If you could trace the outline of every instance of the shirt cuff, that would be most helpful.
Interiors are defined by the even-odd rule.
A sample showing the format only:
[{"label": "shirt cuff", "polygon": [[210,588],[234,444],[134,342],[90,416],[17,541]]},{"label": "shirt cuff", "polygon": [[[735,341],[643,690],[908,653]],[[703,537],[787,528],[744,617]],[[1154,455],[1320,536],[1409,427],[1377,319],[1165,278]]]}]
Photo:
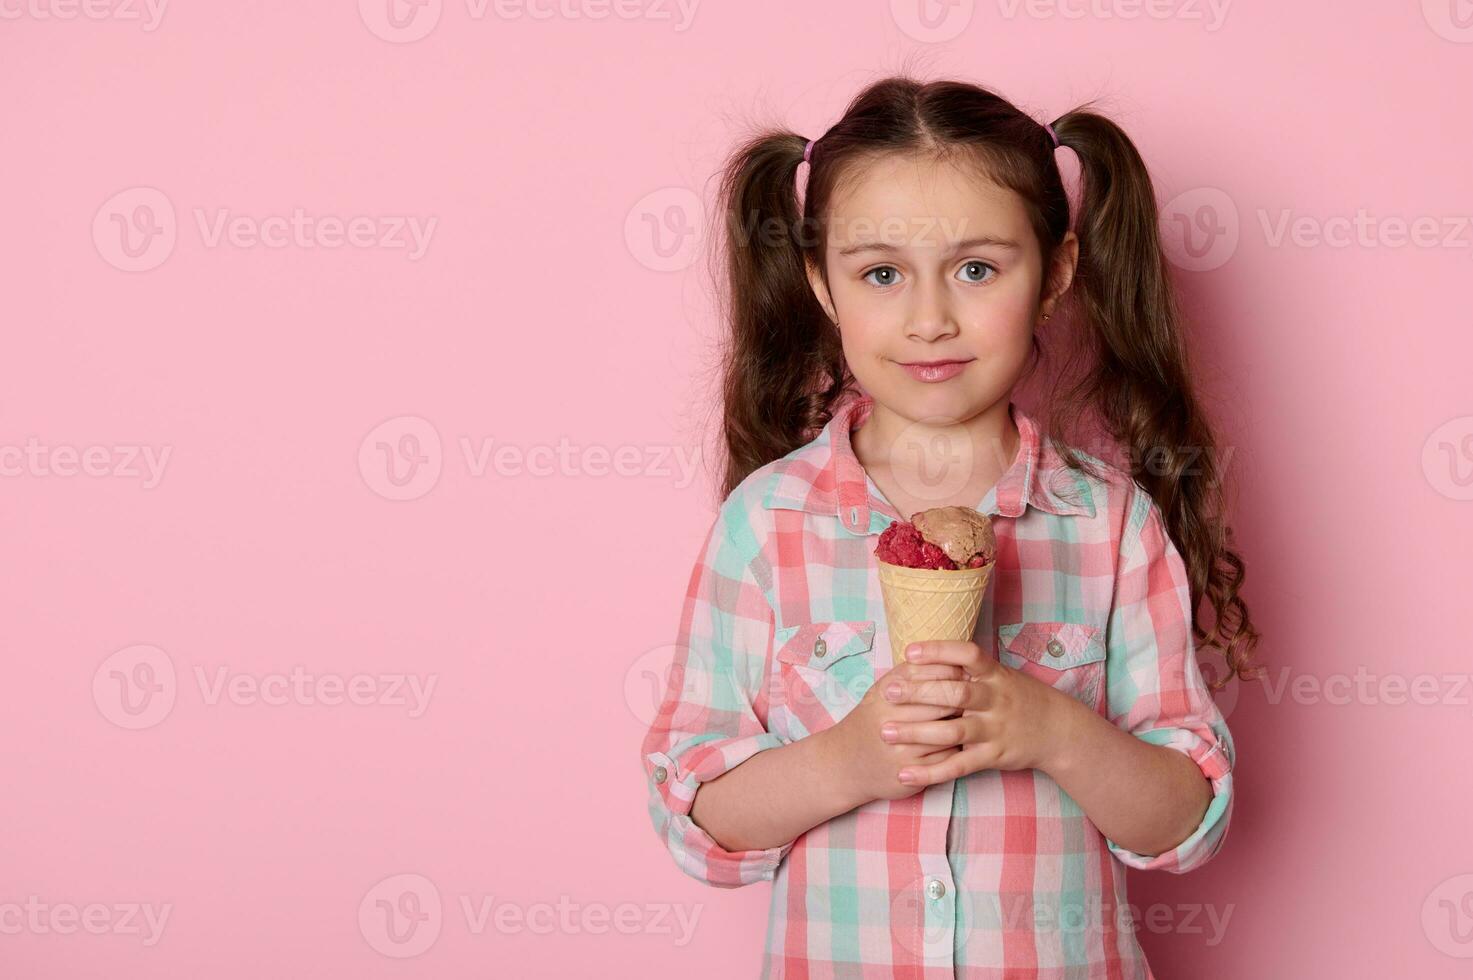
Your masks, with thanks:
[{"label": "shirt cuff", "polygon": [[1228,741],[1213,738],[1212,742],[1186,728],[1163,728],[1134,733],[1144,741],[1179,751],[1193,759],[1211,783],[1213,796],[1201,821],[1195,830],[1175,848],[1157,855],[1144,855],[1128,850],[1107,839],[1108,848],[1124,865],[1141,870],[1162,870],[1178,874],[1193,870],[1205,863],[1221,848],[1230,819],[1233,797],[1232,761]]},{"label": "shirt cuff", "polygon": [[653,789],[650,807],[664,810],[664,814],[655,813],[658,822],[664,822],[664,837],[681,870],[701,881],[719,887],[733,888],[763,880],[771,880],[794,842],[767,849],[726,850],[688,816],[699,785],[720,776],[761,751],[788,744],[782,737],[765,732],[754,735],[708,740],[682,752],[681,763],[661,751],[646,754],[647,776]]}]

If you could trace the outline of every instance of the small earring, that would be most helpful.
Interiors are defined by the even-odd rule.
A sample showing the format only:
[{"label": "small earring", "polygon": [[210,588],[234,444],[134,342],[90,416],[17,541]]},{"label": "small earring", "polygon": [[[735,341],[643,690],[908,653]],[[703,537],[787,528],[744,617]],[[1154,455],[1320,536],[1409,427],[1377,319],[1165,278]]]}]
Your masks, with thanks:
[{"label": "small earring", "polygon": [[1042,319],[1046,321],[1050,319],[1050,314],[1044,314]]}]

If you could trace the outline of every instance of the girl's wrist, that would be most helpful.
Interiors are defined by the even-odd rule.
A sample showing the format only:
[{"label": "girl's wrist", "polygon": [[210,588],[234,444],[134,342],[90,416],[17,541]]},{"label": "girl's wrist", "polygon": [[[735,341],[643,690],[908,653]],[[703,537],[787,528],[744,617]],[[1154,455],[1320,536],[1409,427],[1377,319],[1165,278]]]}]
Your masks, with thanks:
[{"label": "girl's wrist", "polygon": [[1058,781],[1066,779],[1078,756],[1077,750],[1083,740],[1089,738],[1090,721],[1100,716],[1074,697],[1050,688],[1048,703],[1050,707],[1045,729],[1052,736],[1048,739],[1039,765],[1035,767]]},{"label": "girl's wrist", "polygon": [[869,793],[856,777],[852,756],[845,739],[846,729],[841,723],[819,732],[804,740],[813,754],[813,769],[817,782],[816,789],[824,802],[824,808],[836,816],[846,813],[877,798]]}]

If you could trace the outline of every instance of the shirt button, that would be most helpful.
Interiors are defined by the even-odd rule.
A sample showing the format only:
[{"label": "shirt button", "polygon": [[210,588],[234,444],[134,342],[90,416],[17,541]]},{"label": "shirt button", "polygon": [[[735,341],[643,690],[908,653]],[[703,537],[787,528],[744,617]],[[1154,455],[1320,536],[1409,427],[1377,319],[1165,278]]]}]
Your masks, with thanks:
[{"label": "shirt button", "polygon": [[815,657],[821,658],[826,655],[827,650],[826,641],[821,636],[814,642],[813,652]]},{"label": "shirt button", "polygon": [[946,893],[946,887],[943,881],[937,879],[933,879],[928,883],[927,890],[928,896],[934,900],[938,900],[944,897]]},{"label": "shirt button", "polygon": [[1063,656],[1065,651],[1063,646],[1057,638],[1052,638],[1048,643],[1046,648],[1049,654],[1056,658]]},{"label": "shirt button", "polygon": [[668,774],[665,766],[657,766],[653,773],[654,780],[657,784],[662,783],[666,780]]}]

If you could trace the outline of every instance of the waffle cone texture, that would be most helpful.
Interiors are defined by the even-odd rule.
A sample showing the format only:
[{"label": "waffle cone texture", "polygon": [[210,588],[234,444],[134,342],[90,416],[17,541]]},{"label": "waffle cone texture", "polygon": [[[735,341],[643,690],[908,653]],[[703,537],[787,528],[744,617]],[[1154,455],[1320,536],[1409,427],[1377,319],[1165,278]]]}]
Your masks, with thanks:
[{"label": "waffle cone texture", "polygon": [[904,651],[910,643],[931,640],[972,640],[984,595],[995,561],[979,568],[955,569],[914,569],[878,561],[878,570],[884,607],[888,622],[893,664],[898,665],[904,662]]}]

